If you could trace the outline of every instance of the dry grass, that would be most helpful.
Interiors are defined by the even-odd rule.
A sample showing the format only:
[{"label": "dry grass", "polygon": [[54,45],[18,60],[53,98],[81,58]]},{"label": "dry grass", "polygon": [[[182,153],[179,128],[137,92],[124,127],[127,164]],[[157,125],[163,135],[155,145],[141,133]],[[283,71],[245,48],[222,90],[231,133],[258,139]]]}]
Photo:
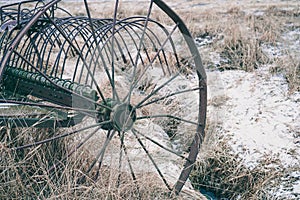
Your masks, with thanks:
[{"label": "dry grass", "polygon": [[[100,174],[100,178],[96,181],[86,176],[84,183],[78,184],[77,181],[83,177],[82,164],[86,158],[73,156],[63,162],[62,159],[66,155],[67,141],[56,141],[40,146],[34,148],[26,149],[16,152],[10,150],[8,145],[12,145],[10,141],[15,141],[13,145],[19,146],[30,137],[27,132],[26,137],[21,137],[21,132],[17,130],[2,129],[1,134],[2,136],[0,146],[0,197],[3,199],[33,198],[42,199],[167,199],[181,199],[176,196],[170,196],[168,190],[162,188],[159,180],[158,182],[153,174],[143,174],[138,180],[133,181],[131,175],[123,172],[119,183],[118,174],[114,169],[103,167]],[[53,133],[53,130],[35,130],[38,135],[44,135],[44,137],[49,137],[48,133]],[[35,138],[37,134],[34,134],[30,136]],[[53,169],[53,164],[57,165]]]},{"label": "dry grass", "polygon": [[270,67],[270,72],[273,74],[285,74],[286,79],[289,86],[289,90],[291,94],[292,93],[296,91],[300,91],[300,59],[294,54],[287,53],[286,55],[278,59],[275,64],[271,69]]},{"label": "dry grass", "polygon": [[[76,180],[82,176],[82,172],[75,169],[82,163],[80,159],[68,160],[62,163],[63,167],[51,173],[48,170],[52,165],[66,154],[66,146],[64,142],[57,142],[30,150],[30,154],[16,153],[9,150],[7,141],[12,138],[16,138],[17,132],[12,131],[7,134],[7,129],[3,129],[1,133],[0,154],[0,198],[16,199],[20,197],[29,198],[33,197],[55,199],[135,199],[139,197],[143,199],[164,199],[169,198],[167,192],[160,187],[151,175],[146,175],[140,180],[138,193],[135,181],[130,181],[130,175],[118,188],[115,183],[114,171],[107,169],[104,176],[97,182],[87,178],[86,184],[77,185]],[[281,41],[282,27],[289,22],[295,23],[295,19],[299,19],[299,10],[286,11],[276,6],[265,8],[265,15],[246,14],[241,8],[233,6],[225,12],[211,12],[211,10],[200,12],[195,11],[178,13],[182,17],[195,37],[209,35],[214,38],[214,43],[209,47],[211,51],[218,52],[225,61],[219,66],[219,70],[234,69],[239,69],[251,71],[265,64],[274,63],[274,72],[284,73],[289,83],[291,91],[300,91],[300,60],[292,54],[286,54],[282,57],[276,58],[266,56],[263,51],[263,44],[276,45],[277,41]],[[207,139],[191,177],[195,188],[203,187],[213,190],[219,195],[234,198],[238,196],[242,199],[271,199],[266,189],[276,183],[285,172],[279,172],[265,167],[271,162],[277,162],[277,160],[263,160],[254,169],[250,169],[242,163],[241,159],[233,154],[226,139],[214,136]],[[137,6],[133,9],[126,9],[124,4],[120,9],[119,17],[146,13],[141,7]],[[111,7],[106,7],[99,17],[111,17]],[[159,21],[167,21],[162,14],[152,16]],[[205,66],[212,65],[210,60],[204,57]],[[213,133],[215,127],[208,127],[208,135]],[[18,138],[15,143],[23,144],[22,138]],[[97,13],[99,8],[95,6],[93,11]],[[47,135],[53,131],[46,131]],[[79,12],[78,16],[84,14]]]},{"label": "dry grass", "polygon": [[[299,21],[300,12],[299,8],[295,7],[288,8],[279,6],[272,5],[261,8],[257,8],[257,13],[252,11],[248,12],[244,11],[240,6],[232,6],[223,12],[216,9],[203,10],[199,13],[199,9],[192,9],[187,15],[184,11],[180,11],[180,14],[188,26],[194,37],[204,38],[208,36],[212,38],[212,43],[204,48],[202,50],[204,65],[209,67],[216,68],[220,70],[242,70],[251,71],[267,64],[270,64],[276,68],[277,72],[279,71],[285,75],[290,86],[290,91],[299,91],[299,80],[300,75],[299,64],[299,60],[296,55],[298,55],[300,51],[292,52],[282,49],[281,55],[270,56],[266,54],[266,48],[271,47],[277,48],[279,44],[284,44],[288,50],[290,45],[294,44],[288,44],[284,37],[287,32],[299,29],[300,26]],[[206,56],[212,52],[219,54],[221,58],[220,64],[216,66],[210,57]]]},{"label": "dry grass", "polygon": [[208,134],[210,137],[206,139],[203,145],[200,156],[191,174],[191,179],[195,188],[201,189],[205,189],[208,191],[214,192],[218,198],[239,199],[274,199],[274,197],[270,191],[270,189],[275,188],[279,183],[281,178],[292,169],[287,169],[283,171],[276,169],[276,167],[269,167],[274,165],[278,166],[280,165],[280,161],[265,154],[265,159],[261,160],[253,169],[245,165],[243,159],[233,152],[229,144],[228,138],[216,135],[216,126],[208,127]]}]

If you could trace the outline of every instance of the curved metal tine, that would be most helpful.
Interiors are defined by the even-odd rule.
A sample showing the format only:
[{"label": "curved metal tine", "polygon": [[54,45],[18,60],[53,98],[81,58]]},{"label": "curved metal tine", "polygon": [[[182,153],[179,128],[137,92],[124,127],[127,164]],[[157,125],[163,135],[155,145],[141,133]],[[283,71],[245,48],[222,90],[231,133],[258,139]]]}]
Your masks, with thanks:
[{"label": "curved metal tine", "polygon": [[151,156],[149,152],[139,137],[137,133],[139,131],[134,130],[136,129],[131,129],[131,130],[135,137],[138,141],[141,146],[154,166],[156,170],[166,186],[170,191],[172,190],[169,184],[158,167],[152,156]]},{"label": "curved metal tine", "polygon": [[178,157],[179,157],[185,160],[188,160],[188,158],[180,154],[173,150],[162,145],[158,142],[147,136],[146,135],[139,132],[137,132],[137,133],[145,138],[156,145],[165,150],[177,156]]},{"label": "curved metal tine", "polygon": [[[106,39],[105,37],[104,30],[106,29],[104,28],[109,26],[109,22],[106,20],[105,20],[107,24],[105,24],[101,19],[101,24],[99,27],[99,21],[95,22],[95,23],[97,26],[95,31],[97,32],[97,37],[99,37],[99,42],[98,42],[94,40],[92,35],[88,37],[87,37],[85,45],[81,48],[84,49],[86,44],[87,48],[86,58],[90,55],[91,57],[90,62],[89,64],[94,67],[92,67],[93,75],[96,73],[96,69],[101,65],[99,62],[99,58],[100,56],[103,65],[106,65],[106,63],[104,63],[104,56],[105,54],[109,59],[109,53],[107,51],[107,49],[102,47],[101,50],[104,49],[104,55],[103,54],[102,56],[102,52],[99,52],[98,47],[99,45],[97,44],[102,42],[102,39]],[[93,83],[93,82],[88,79],[89,78],[87,75],[85,82],[87,85],[89,81],[92,87]],[[87,24],[90,25],[89,21],[87,21]],[[95,47],[94,48],[93,43],[95,43]],[[82,67],[81,69],[81,73],[83,71]],[[87,45],[89,41],[90,43],[91,44]],[[98,56],[96,56],[96,53],[98,53]],[[77,60],[77,64],[79,61],[80,60]],[[94,61],[94,65],[93,63]]]},{"label": "curved metal tine", "polygon": [[[111,53],[112,59],[111,57],[112,61],[111,64],[112,70],[111,68],[112,72],[111,71],[112,79],[113,84],[115,81],[114,72],[115,74],[114,67],[114,52],[113,54],[114,50],[115,36],[116,23],[117,19],[115,18],[117,18],[117,14],[119,5],[119,1],[117,0],[116,0],[113,19],[112,36],[111,49],[112,55]],[[113,97],[114,100],[117,96],[117,100],[119,101],[119,97],[115,94],[116,92],[113,92]],[[116,89],[114,88],[113,88],[113,91]],[[115,86],[116,85],[112,86],[115,87]]]},{"label": "curved metal tine", "polygon": [[[164,48],[164,46],[168,43],[166,42],[171,41],[171,38],[173,34],[176,30],[177,29],[179,24],[176,24],[163,42],[160,47],[157,51],[153,58],[151,59],[149,63],[146,67],[144,71],[136,81],[135,86],[138,82],[143,76],[150,66],[152,66],[152,64],[158,56],[159,60],[160,59],[160,55],[159,57],[160,52],[163,52]],[[164,72],[164,69],[163,70]]]},{"label": "curved metal tine", "polygon": [[[94,27],[92,21],[91,15],[88,5],[87,0],[84,0],[84,2],[86,10],[90,23],[90,24],[92,31],[91,31],[95,41],[97,41],[97,36],[96,38]],[[115,84],[113,79],[112,81],[112,78],[107,67],[105,63],[104,62],[104,67],[108,78],[109,78],[110,83],[112,87],[112,90],[114,94],[116,97],[117,99],[118,97],[117,93],[115,89]],[[101,53],[101,52],[98,45],[96,45],[98,49],[99,53]],[[106,103],[105,100],[104,102]]]},{"label": "curved metal tine", "polygon": [[[130,26],[128,25],[132,25],[138,28],[138,24],[137,26],[136,22],[132,22],[124,24],[123,23],[122,19],[121,21],[118,21],[118,24],[121,25],[118,29],[115,29],[115,34],[118,34],[124,45],[124,46],[127,50],[127,52],[129,52],[128,48],[124,39],[120,33],[120,30],[125,29],[126,31],[132,39],[137,48],[138,48],[132,36],[127,29],[126,26],[129,26],[130,29],[134,31],[133,32],[137,34],[134,29]],[[106,52],[106,56],[108,56],[106,47],[109,43],[111,47],[112,42],[110,42],[110,39],[113,40],[112,37],[114,37],[114,40],[116,43],[120,52],[122,52],[119,41],[111,34],[111,35],[107,37],[101,48],[99,46],[98,49],[100,48],[100,51],[104,50]],[[109,30],[111,26],[110,24],[107,28],[102,30],[103,34],[103,38],[109,32],[111,33],[111,30]],[[104,64],[105,64],[105,62],[102,54],[103,53],[99,52],[99,56],[97,56],[96,61],[97,63],[99,57],[101,58]],[[129,54],[131,64],[132,63],[134,63],[133,59],[131,56],[131,54]],[[110,49],[110,54],[116,55],[116,51],[115,49],[112,53]],[[123,55],[122,59],[124,60],[124,53],[121,53],[121,55]],[[108,61],[111,62],[109,57],[107,57]],[[92,57],[94,58],[95,52],[94,52]],[[142,60],[141,60],[142,62],[144,61]],[[98,29],[97,31],[99,31]]]},{"label": "curved metal tine", "polygon": [[[132,35],[129,31],[128,29],[133,32],[138,39],[140,40],[141,38],[140,36],[135,29],[136,28],[139,30],[143,30],[144,25],[138,23],[141,22],[145,22],[140,19],[128,22],[125,20],[133,19],[136,17],[132,17],[124,20],[120,20],[118,23],[121,25],[119,29],[123,29],[127,32],[135,46],[136,49],[138,49],[138,45],[137,45],[135,40]],[[150,29],[147,28],[147,31],[151,32],[151,36],[146,32],[145,33],[147,37],[151,42],[152,45],[155,46],[155,41],[154,41],[156,38],[156,43],[157,41],[160,47],[161,45],[157,35]],[[134,66],[134,62],[129,50],[125,42],[124,41],[125,47],[128,53],[129,59],[130,57],[130,61]],[[149,62],[151,62],[150,55],[149,57],[148,51],[145,51],[145,53],[147,57]],[[141,64],[144,66],[144,60],[140,57]],[[124,39],[121,34],[120,37],[123,41],[125,40]],[[146,47],[143,42],[143,49],[147,48]],[[160,56],[159,57],[160,63],[162,63]],[[153,39],[151,38],[152,35],[155,38]],[[165,58],[165,54],[163,51],[164,56]],[[151,22],[156,22],[151,20]],[[128,97],[124,98],[125,99]]]},{"label": "curved metal tine", "polygon": [[[128,54],[131,51],[129,50],[125,40],[122,36],[122,34],[120,34],[120,30],[125,30],[128,35],[131,39],[136,49],[138,49],[138,46],[130,31],[132,31],[135,35],[137,37],[140,39],[140,38],[137,32],[134,28],[141,29],[139,26],[141,26],[141,24],[138,24],[138,20],[128,22],[127,20],[134,18],[133,17],[129,18],[126,18],[118,21],[118,25],[120,25],[118,29],[117,30],[118,34],[123,42],[125,48],[126,48]],[[131,63],[134,64],[133,58],[132,58],[131,54],[129,54],[130,60]],[[142,60],[141,60],[142,62],[144,61]],[[129,29],[131,30],[128,30]]]},{"label": "curved metal tine", "polygon": [[[136,23],[140,21],[141,20],[138,20],[127,23],[125,18],[125,20],[119,20],[117,24],[121,26],[115,30],[115,34],[118,34],[124,45],[124,46],[129,54],[130,62],[133,63],[134,63],[133,59],[130,53],[129,52],[128,48],[124,39],[120,33],[120,30],[125,30],[131,38],[136,48],[137,50],[138,48],[138,46],[135,41],[133,37],[130,33],[128,29],[129,29],[133,31],[140,40],[140,37],[136,31],[133,27],[135,27],[141,30],[143,29],[138,26],[144,26],[141,24]],[[109,44],[111,45],[110,39],[114,36],[111,35],[107,37],[101,48],[99,46],[100,50],[105,50],[107,56],[107,51],[105,47]],[[103,29],[102,32],[103,32],[103,36],[107,34],[107,32],[111,32],[110,33],[112,32],[109,30],[111,26],[110,25],[107,29]],[[115,41],[117,44],[119,51],[122,52],[122,50],[120,46],[119,41],[115,39]],[[154,46],[154,40],[153,42],[150,36],[149,36],[147,32],[144,33],[148,36],[148,37]],[[155,36],[155,35],[151,30],[147,29],[148,31],[152,33],[153,36],[158,40],[157,36]],[[150,62],[151,62],[150,58],[147,51],[145,52]],[[99,56],[103,60],[104,64],[105,62],[101,56],[101,53],[99,53],[99,55],[97,58],[97,60]],[[112,52],[110,51],[111,54],[114,53],[114,55],[116,55],[115,51],[113,52]],[[111,62],[109,57],[106,58],[108,58],[109,62]],[[123,61],[125,58],[126,57],[122,57]],[[142,58],[141,61],[144,65]],[[124,54],[122,53],[120,54],[124,56]],[[93,52],[93,58],[94,56],[95,52],[94,54]],[[129,19],[131,18],[126,18]]]},{"label": "curved metal tine", "polygon": [[[137,66],[140,55],[142,44],[143,46],[143,42],[146,30],[147,30],[148,23],[150,16],[151,11],[153,6],[153,0],[151,0],[150,3],[147,14],[143,30],[142,35],[140,39],[139,46],[137,50],[137,53],[134,65],[133,67],[134,67],[132,76],[132,80],[130,86],[128,97],[128,102],[130,103],[131,98],[131,94],[134,87],[133,85],[134,81],[134,78],[136,75]],[[124,100],[125,102],[125,99]]]},{"label": "curved metal tine", "polygon": [[[123,25],[122,21],[123,23],[122,19],[121,21],[118,21],[118,25],[122,25],[121,26],[117,28],[119,29],[115,29],[115,34],[119,34],[118,35],[121,39],[123,43],[125,48],[126,48],[127,52],[129,52],[129,50],[126,44],[126,42],[120,33],[120,29],[121,31],[123,27],[124,28],[132,39],[134,42],[134,40],[128,30],[124,27],[128,25],[127,23]],[[111,47],[111,44],[110,39],[112,39],[112,33],[111,35],[106,37],[106,39],[103,43],[103,45],[100,49],[100,51],[105,50],[103,51],[107,52],[106,46],[108,46],[109,43]],[[119,51],[123,53],[120,54],[123,56],[122,58],[124,61],[124,53],[122,51],[120,44],[120,42],[114,38],[114,40],[117,44]],[[110,26],[105,29],[102,30],[103,34],[103,37],[107,35],[107,33],[111,33],[111,31],[109,30],[111,26]],[[108,53],[106,53],[107,58],[109,62],[111,62],[110,57],[109,59]],[[114,53],[114,55],[116,55],[116,51],[111,52],[111,48],[110,50],[110,54]],[[130,57],[131,62],[133,63],[131,55],[129,55]],[[134,43],[136,46],[136,47],[138,46]]]},{"label": "curved metal tine", "polygon": [[53,169],[57,168],[57,167],[60,163],[65,161],[67,159],[74,153],[82,147],[83,145],[84,144],[97,132],[102,128],[100,127],[99,127],[92,132],[82,141],[75,146],[77,147],[75,147],[69,152],[67,154],[64,158],[60,160],[61,161],[54,164],[53,165],[48,171],[50,171],[50,173]]},{"label": "curved metal tine", "polygon": [[59,85],[54,82],[46,75],[42,72],[29,61],[17,52],[18,51],[13,50],[15,54],[16,53],[17,54],[24,59],[25,62],[27,63],[35,70],[39,73],[48,81],[53,85],[67,92],[71,93],[71,94],[76,96],[79,97],[83,98],[85,100],[95,104],[106,109],[111,110],[111,108],[105,105],[99,103],[91,99],[77,93],[73,91],[63,87]]},{"label": "curved metal tine", "polygon": [[[145,73],[152,64],[157,57],[158,57],[160,52],[162,51],[164,47],[170,39],[173,33],[174,33],[178,26],[178,24],[176,24],[173,28],[169,35],[167,37],[164,41],[159,50],[158,50],[153,58],[146,67],[142,74],[137,78],[139,79],[133,79],[131,84],[130,87],[129,91],[125,98],[127,98],[127,95],[130,101],[130,97],[133,90],[136,86],[139,81],[144,75]],[[136,75],[136,71],[134,69],[134,76]],[[134,66],[136,69],[137,65],[136,67],[137,61]]]},{"label": "curved metal tine", "polygon": [[105,104],[107,103],[105,98],[99,86],[96,81],[94,76],[92,76],[92,73],[87,63],[82,54],[75,46],[66,35],[62,29],[58,26],[57,25],[50,16],[46,13],[45,14],[47,17],[55,27],[62,35],[74,49],[78,55],[79,55],[82,60],[83,63],[92,79],[95,84],[97,91],[99,94],[102,100]]},{"label": "curved metal tine", "polygon": [[[93,161],[89,168],[88,169],[85,173],[86,174],[90,173],[90,172],[94,167],[98,160],[98,165],[96,177],[95,175],[94,180],[96,180],[98,178],[100,169],[102,165],[103,160],[105,152],[109,144],[116,132],[115,130],[111,131],[110,129],[108,132],[107,130],[107,136],[105,141],[101,149],[96,157]],[[85,180],[85,175],[84,175],[79,179],[78,183],[83,183]]]},{"label": "curved metal tine", "polygon": [[7,34],[9,31],[10,30],[6,29],[2,31],[0,29],[0,48],[1,46],[0,51],[2,51],[4,45],[3,45],[6,40],[5,39],[7,35]]},{"label": "curved metal tine", "polygon": [[[67,18],[69,19],[55,20],[59,22],[59,26],[65,25],[64,28],[68,30],[69,34],[74,42],[77,46],[80,46],[77,41],[76,39],[75,41],[76,36],[81,35],[82,38],[85,39],[83,36],[88,35],[86,30],[85,29],[85,25],[83,20],[76,18]],[[59,37],[61,37],[60,36],[59,32],[58,34],[55,28],[51,28],[55,31],[50,35],[51,38],[53,34],[54,39],[58,44],[58,45],[61,49],[60,53],[61,52],[63,52],[66,56],[70,50],[74,56],[74,54],[75,54],[72,46],[71,45],[67,46],[67,49],[64,48],[66,41],[62,42]],[[60,55],[58,55],[55,61],[55,63],[51,73],[49,74],[53,74],[54,70],[54,69],[58,70],[58,66],[60,57]],[[64,71],[65,64],[67,59],[64,59],[61,71]],[[74,77],[76,74],[77,69],[77,65],[76,64],[75,67],[74,72],[75,70]],[[75,81],[75,78],[73,77],[72,81]],[[50,54],[51,52],[52,51],[47,52]],[[62,73],[60,78],[62,78]],[[53,46],[52,44],[51,49]],[[50,57],[50,56],[51,55],[47,56]]]},{"label": "curved metal tine", "polygon": [[[118,48],[121,53],[123,51],[122,50],[119,43],[115,38],[116,30],[113,35],[112,33],[111,26],[112,26],[110,22],[106,25],[101,26],[103,27],[99,27],[94,31],[99,32],[98,34],[97,32],[97,38],[99,35],[101,39],[105,38],[105,42],[103,42],[101,47],[98,46],[101,46],[97,44],[97,41],[95,41],[96,45],[95,51],[96,49],[97,51],[91,52],[89,49],[88,53],[91,53],[93,59],[90,60],[90,64],[92,67],[92,62],[95,61],[95,65],[96,67],[93,67],[93,75],[97,66],[100,66],[99,59],[100,58],[104,67],[105,70],[108,70],[104,57],[103,53],[102,55],[102,50],[104,50],[104,51],[109,63],[111,63],[112,67],[112,78],[111,80],[109,79],[111,85],[113,85],[112,90],[114,87],[113,98],[118,100],[119,102],[119,97],[115,87],[115,83],[114,76],[115,68],[114,57],[116,56],[115,43],[116,43]],[[111,35],[107,37],[107,33],[111,33]],[[112,41],[114,41],[114,45],[112,45]],[[114,46],[113,49],[110,47]],[[110,44],[108,48],[108,45],[106,44]],[[115,24],[114,26],[114,30],[115,28]],[[110,40],[111,38],[112,40],[111,42]],[[97,57],[96,53],[98,53]],[[110,57],[109,55],[111,55],[111,59]]]},{"label": "curved metal tine", "polygon": [[[114,37],[113,41],[114,40],[117,43],[118,49],[121,54],[122,61],[123,61],[125,65],[126,63],[127,65],[128,61],[125,56],[126,53],[124,53],[121,46],[121,42],[120,42]],[[127,47],[126,42],[122,35],[119,31],[120,30],[115,30],[114,36],[115,34],[116,36],[116,32],[124,45],[125,48],[128,54],[129,51],[128,46]],[[102,47],[106,53],[107,58],[109,62],[112,62],[109,57],[107,53],[107,49],[104,47]],[[111,52],[112,50],[111,48],[110,52],[111,54],[114,53],[117,57],[116,51]],[[129,53],[129,58],[131,62],[132,60],[132,58],[130,54]],[[109,41],[109,40],[111,37],[110,35],[109,37],[105,38]],[[103,46],[107,46],[106,43],[107,43],[106,41],[103,45]],[[118,21],[118,25],[120,22],[121,21]],[[118,29],[122,29],[120,28],[124,26],[122,26]],[[107,34],[105,33],[104,33],[105,35]]]},{"label": "curved metal tine", "polygon": [[[59,26],[67,25],[65,26],[64,26],[64,30],[68,30],[67,36],[71,35],[70,36],[70,41],[75,43],[73,45],[79,47],[76,49],[79,49],[80,45],[79,45],[77,40],[76,39],[77,36],[82,30],[84,26],[81,24],[79,25],[79,19],[75,19],[73,20],[61,20],[61,21],[56,20],[56,22],[58,21],[59,23],[58,27]],[[65,54],[63,55],[68,55],[69,50],[74,56],[76,53],[74,50],[73,46],[69,45],[66,49],[64,48],[66,43],[68,43],[66,39],[64,42],[62,42],[60,41],[60,37],[59,39],[60,34],[57,34],[56,28],[54,31],[53,35],[55,35],[56,33],[55,41],[56,41],[61,45],[59,53],[56,58],[54,65],[52,65],[56,67],[53,67],[51,74],[53,74],[55,68],[55,75],[53,76],[57,77],[57,74],[59,70],[60,59],[63,52]],[[68,59],[64,59],[63,62],[61,71],[63,72],[64,70],[65,64],[67,60]],[[73,24],[73,23],[78,26],[81,26],[80,27],[79,31],[77,26],[76,28]],[[61,72],[61,79],[63,74]],[[52,51],[49,51],[49,55],[51,52]],[[69,22],[72,21],[74,22]],[[80,78],[79,81],[80,83]]]},{"label": "curved metal tine", "polygon": [[146,103],[139,105],[140,106],[135,108],[137,109],[150,105],[154,103],[158,103],[156,102],[161,101],[173,96],[177,96],[176,95],[185,93],[190,92],[196,91],[201,89],[201,87],[196,87],[198,88],[194,88],[180,91],[169,94],[160,98],[155,99],[151,101],[149,101]]},{"label": "curved metal tine", "polygon": [[127,163],[128,163],[131,175],[136,187],[138,194],[138,199],[141,199],[140,193],[140,189],[138,183],[137,184],[137,179],[133,169],[133,167],[131,163],[130,159],[128,155],[127,149],[124,143],[124,140],[125,132],[120,133],[119,131],[118,133],[120,140],[120,149],[119,166],[119,172],[117,182],[117,187],[119,187],[121,179],[121,169],[122,157],[120,156],[124,155],[122,153],[123,150],[127,161]]},{"label": "curved metal tine", "polygon": [[[85,58],[88,59],[88,57],[91,53],[93,59],[90,59],[89,63],[89,67],[90,65],[92,68],[92,64],[95,58],[94,57],[95,51],[93,51],[94,48],[96,48],[97,49],[98,44],[96,40],[94,39],[93,35],[90,35],[90,30],[88,30],[87,26],[91,27],[90,26],[90,21],[85,19],[84,20],[84,27],[82,23],[81,22],[80,27],[83,27],[85,28],[80,28],[79,31],[77,26],[76,30],[83,36],[85,42],[81,49],[83,52],[85,48],[87,48],[87,52],[86,53]],[[78,57],[75,67],[73,77],[73,79],[74,81],[77,74],[78,67],[81,59]],[[98,20],[96,24],[98,28],[102,29],[103,25],[104,27],[105,25],[104,21],[108,21],[106,20],[101,20],[101,23]],[[85,84],[90,84],[92,88],[93,84],[93,80],[90,80],[90,83],[87,82],[89,81],[88,78],[90,76],[86,76]],[[80,70],[79,82],[80,82],[82,74],[83,74],[84,69],[83,66]],[[92,72],[93,73],[88,75],[93,75],[94,77],[96,67],[93,67]],[[95,65],[97,66],[101,65],[100,64],[98,60],[96,58]],[[103,56],[101,52],[99,52],[99,58],[100,56],[103,62]],[[85,32],[81,31],[81,29],[87,29],[86,30]],[[99,22],[101,24],[99,28],[98,26],[99,26]],[[93,45],[93,43],[95,43],[95,47]],[[97,37],[99,36],[98,34]]]},{"label": "curved metal tine", "polygon": [[11,148],[11,150],[16,150],[14,151],[20,150],[25,148],[29,148],[35,146],[47,143],[48,142],[50,142],[54,140],[63,138],[80,132],[83,131],[87,130],[91,128],[97,127],[101,127],[103,125],[110,123],[110,121],[104,121],[106,122],[97,123],[86,127],[69,132],[61,135],[57,135],[50,138],[33,143],[24,145],[23,146],[15,147]]}]

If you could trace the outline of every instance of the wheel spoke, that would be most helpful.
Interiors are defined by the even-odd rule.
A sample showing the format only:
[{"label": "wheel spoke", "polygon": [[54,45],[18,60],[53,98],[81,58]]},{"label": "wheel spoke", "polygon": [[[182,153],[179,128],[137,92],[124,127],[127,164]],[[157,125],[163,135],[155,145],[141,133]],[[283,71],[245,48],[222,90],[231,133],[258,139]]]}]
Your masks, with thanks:
[{"label": "wheel spoke", "polygon": [[132,78],[129,90],[128,97],[128,101],[126,102],[130,102],[131,96],[132,91],[133,91],[135,79],[133,78],[136,76],[137,72],[137,67],[139,58],[141,55],[140,56],[142,46],[143,44],[144,39],[148,24],[153,4],[153,1],[151,0],[150,3],[147,14],[143,30],[140,40],[134,64],[134,70],[133,68]]},{"label": "wheel spoke", "polygon": [[191,124],[198,126],[196,127],[200,126],[204,126],[203,125],[196,122],[195,122],[188,120],[184,119],[180,117],[175,116],[167,114],[163,114],[159,115],[153,115],[145,116],[137,117],[136,121],[137,120],[147,119],[156,118],[169,118],[174,119],[185,122]]},{"label": "wheel spoke", "polygon": [[[114,129],[113,131],[109,131],[107,132],[107,136],[105,141],[103,145],[98,154],[91,164],[86,173],[87,174],[91,171],[97,162],[98,162],[97,174],[96,175],[94,178],[95,179],[98,177],[100,169],[102,165],[105,152],[110,142],[115,134],[116,131]],[[79,182],[81,183],[85,180],[84,175]]]},{"label": "wheel spoke", "polygon": [[161,178],[166,186],[170,191],[172,190],[164,176],[154,160],[153,157],[152,157],[147,149],[137,134],[138,131],[134,130],[136,129],[132,129],[132,132],[140,145],[141,145],[142,148],[147,155],[147,156],[150,160],[158,173]]},{"label": "wheel spoke", "polygon": [[110,121],[106,121],[106,122],[99,123],[92,125],[76,130],[60,135],[55,136],[44,140],[40,141],[25,145],[17,147],[11,148],[11,150],[15,150],[15,151],[36,146],[50,142],[54,140],[60,139],[77,133],[87,130],[92,128],[97,127],[110,123]]},{"label": "wheel spoke", "polygon": [[188,158],[180,154],[173,150],[162,145],[158,142],[147,136],[146,135],[139,132],[137,132],[137,133],[153,143],[159,147],[177,156],[178,157],[179,157],[185,160],[188,160]]},{"label": "wheel spoke", "polygon": [[[159,55],[162,50],[163,52],[164,47],[171,38],[171,37],[177,28],[178,26],[178,24],[176,24],[173,28],[171,32],[169,33],[167,37],[162,44],[154,56],[150,61],[148,65],[145,68],[145,69],[141,74],[136,80],[133,78],[131,83],[129,91],[124,100],[128,97],[128,102],[130,102],[130,97],[133,90],[144,75],[149,68],[153,63],[155,60]],[[137,62],[136,60],[134,67],[134,72],[132,77],[136,77],[136,72]]]},{"label": "wheel spoke", "polygon": [[66,110],[77,111],[91,117],[95,118],[95,115],[92,115],[97,113],[97,111],[93,110],[79,108],[66,106],[50,105],[48,105],[40,103],[33,102],[21,101],[12,100],[4,99],[0,99],[0,103],[8,103],[21,105],[28,106],[34,106],[44,108],[49,108],[53,109]]},{"label": "wheel spoke", "polygon": [[[122,132],[122,134],[119,133],[120,141],[121,143],[120,148],[120,152],[121,150],[120,154],[123,154],[121,153],[123,150],[128,164],[129,165],[130,173],[137,189],[138,195],[138,199],[141,199],[140,193],[140,189],[138,184],[137,181],[135,173],[133,169],[133,167],[131,163],[131,161],[128,154],[127,149],[124,143],[124,138],[125,132]],[[120,168],[121,170],[121,165],[119,165],[119,172],[117,184],[117,186],[118,188],[121,180],[121,173]],[[121,161],[121,158],[119,162],[121,163],[122,159]]]},{"label": "wheel spoke", "polygon": [[118,170],[119,168],[117,182],[117,187],[119,187],[121,179],[122,162],[123,160],[123,153],[122,153],[124,146],[124,138],[125,132],[120,133],[119,131],[118,134],[120,141],[120,146],[119,159],[119,163]]},{"label": "wheel spoke", "polygon": [[153,104],[166,99],[173,96],[177,96],[175,95],[191,92],[196,91],[201,89],[200,87],[196,87],[198,88],[189,89],[176,92],[172,93],[162,97],[158,98],[155,99],[146,103],[144,103],[138,106],[138,108],[136,105],[136,109],[137,109]]},{"label": "wheel spoke", "polygon": [[167,81],[153,91],[146,97],[135,106],[135,108],[139,107],[150,98],[158,92],[168,84],[178,77],[181,73],[179,71],[177,74],[172,77]]},{"label": "wheel spoke", "polygon": [[51,171],[57,167],[58,165],[66,160],[71,156],[78,150],[93,136],[102,128],[100,127],[99,127],[92,132],[82,141],[75,146],[77,147],[75,147],[70,151],[68,153],[59,163],[55,163],[48,171]]}]

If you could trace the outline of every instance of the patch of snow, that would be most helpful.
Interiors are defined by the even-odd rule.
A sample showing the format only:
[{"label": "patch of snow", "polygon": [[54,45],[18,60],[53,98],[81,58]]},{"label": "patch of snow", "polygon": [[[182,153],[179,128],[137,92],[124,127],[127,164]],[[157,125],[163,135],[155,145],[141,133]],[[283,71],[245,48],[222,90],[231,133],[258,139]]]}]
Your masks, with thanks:
[{"label": "patch of snow", "polygon": [[[283,154],[282,159],[283,164],[288,165],[294,164],[286,154],[290,150],[295,150],[299,153],[297,146],[293,141],[294,140],[293,133],[300,129],[300,118],[299,105],[295,102],[287,97],[287,84],[283,77],[276,76],[270,77],[265,73],[266,69],[253,73],[249,73],[242,71],[226,71],[220,74],[221,78],[224,82],[226,96],[230,98],[227,102],[228,112],[225,114],[227,119],[224,124],[225,130],[229,130],[233,136],[238,142],[232,145],[236,150],[240,149],[241,144],[247,146],[252,156],[254,152],[278,154],[279,155]],[[249,158],[249,161],[254,160]]]},{"label": "patch of snow", "polygon": [[[223,128],[222,133],[230,137],[231,145],[235,153],[239,155],[250,169],[256,167],[260,160],[264,159],[266,156],[278,159],[281,161],[283,168],[290,167],[298,167],[300,162],[300,154],[299,143],[296,138],[299,137],[300,123],[300,112],[299,105],[300,93],[295,93],[290,96],[288,94],[288,87],[285,77],[278,75],[270,75],[268,66],[259,69],[251,73],[243,71],[208,72],[208,77],[213,76],[212,80],[216,80],[216,72],[223,84],[214,90],[219,89],[220,91],[215,93],[223,94],[227,102],[221,105],[220,116],[223,123]],[[294,186],[291,186],[290,194],[299,194],[299,175],[298,181],[294,182]],[[212,99],[212,94],[208,96]],[[216,92],[212,90],[211,93]]]}]

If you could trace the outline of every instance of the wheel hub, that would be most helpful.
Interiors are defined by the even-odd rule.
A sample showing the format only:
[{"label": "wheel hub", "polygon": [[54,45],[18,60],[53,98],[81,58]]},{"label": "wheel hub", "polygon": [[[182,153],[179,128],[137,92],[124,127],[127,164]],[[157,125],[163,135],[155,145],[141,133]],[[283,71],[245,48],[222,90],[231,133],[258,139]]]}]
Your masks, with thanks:
[{"label": "wheel hub", "polygon": [[100,122],[111,121],[108,123],[103,125],[102,128],[106,130],[108,130],[127,131],[131,129],[133,125],[136,120],[136,113],[132,106],[128,103],[116,102],[110,99],[108,99],[106,105],[107,106],[112,109],[104,108],[102,107],[98,108],[98,114],[97,116],[98,122],[102,123]]}]

